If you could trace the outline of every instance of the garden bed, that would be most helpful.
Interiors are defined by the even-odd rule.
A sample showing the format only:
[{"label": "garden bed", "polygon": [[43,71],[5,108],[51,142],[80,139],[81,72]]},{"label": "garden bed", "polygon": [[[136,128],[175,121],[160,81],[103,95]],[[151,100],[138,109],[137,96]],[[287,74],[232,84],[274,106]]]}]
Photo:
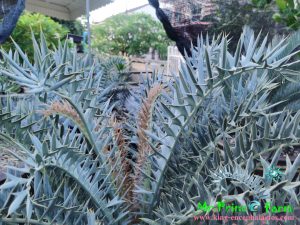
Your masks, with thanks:
[{"label": "garden bed", "polygon": [[20,164],[21,162],[13,156],[12,155],[12,154],[8,152],[11,150],[15,151],[15,149],[11,149],[11,147],[10,147],[4,143],[0,141],[0,182],[2,182],[6,179],[6,175],[5,174],[7,169],[5,168],[8,166],[20,166]]}]

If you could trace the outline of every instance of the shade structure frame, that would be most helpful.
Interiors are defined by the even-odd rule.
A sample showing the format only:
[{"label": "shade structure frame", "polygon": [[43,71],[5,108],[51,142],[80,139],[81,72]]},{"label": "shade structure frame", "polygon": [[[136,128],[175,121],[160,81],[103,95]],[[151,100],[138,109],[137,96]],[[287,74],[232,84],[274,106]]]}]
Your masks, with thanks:
[{"label": "shade structure frame", "polygon": [[[83,15],[86,15],[86,1],[84,0],[26,0],[26,10],[33,12],[37,12],[46,15],[60,19],[67,20],[74,20],[79,17]],[[90,10],[92,11],[104,6],[112,2],[112,0],[90,0]]]}]

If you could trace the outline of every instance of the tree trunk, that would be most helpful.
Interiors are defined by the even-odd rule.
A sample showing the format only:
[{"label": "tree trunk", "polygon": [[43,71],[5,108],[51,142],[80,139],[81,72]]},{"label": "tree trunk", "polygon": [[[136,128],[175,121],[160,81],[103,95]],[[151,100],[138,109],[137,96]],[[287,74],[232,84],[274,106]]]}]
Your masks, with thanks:
[{"label": "tree trunk", "polygon": [[180,53],[184,56],[186,54],[191,57],[191,49],[193,40],[190,37],[188,33],[184,32],[180,32],[173,27],[168,17],[165,13],[160,7],[159,1],[157,0],[149,0],[149,4],[155,8],[156,12],[156,14],[158,18],[162,24],[166,32],[168,37],[173,41],[177,43],[176,44]]}]

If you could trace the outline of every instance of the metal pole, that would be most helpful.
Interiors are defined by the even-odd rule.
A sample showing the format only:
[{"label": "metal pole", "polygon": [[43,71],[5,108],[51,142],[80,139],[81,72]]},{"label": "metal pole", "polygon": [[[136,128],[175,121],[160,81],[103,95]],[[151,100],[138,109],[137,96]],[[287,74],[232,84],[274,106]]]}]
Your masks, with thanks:
[{"label": "metal pole", "polygon": [[90,18],[90,0],[86,0],[86,13],[87,21],[88,37],[88,50],[89,60],[91,60],[91,33]]}]

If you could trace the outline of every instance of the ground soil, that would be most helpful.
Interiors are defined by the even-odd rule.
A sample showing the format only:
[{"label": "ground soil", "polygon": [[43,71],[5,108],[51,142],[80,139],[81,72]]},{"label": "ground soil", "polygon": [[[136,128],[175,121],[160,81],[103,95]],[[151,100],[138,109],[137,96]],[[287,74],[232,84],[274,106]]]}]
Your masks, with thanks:
[{"label": "ground soil", "polygon": [[13,156],[13,155],[9,153],[10,150],[15,151],[15,149],[9,148],[9,146],[4,143],[0,141],[0,182],[2,182],[6,178],[5,174],[7,169],[6,170],[6,166],[16,166],[20,165],[20,161]]}]

